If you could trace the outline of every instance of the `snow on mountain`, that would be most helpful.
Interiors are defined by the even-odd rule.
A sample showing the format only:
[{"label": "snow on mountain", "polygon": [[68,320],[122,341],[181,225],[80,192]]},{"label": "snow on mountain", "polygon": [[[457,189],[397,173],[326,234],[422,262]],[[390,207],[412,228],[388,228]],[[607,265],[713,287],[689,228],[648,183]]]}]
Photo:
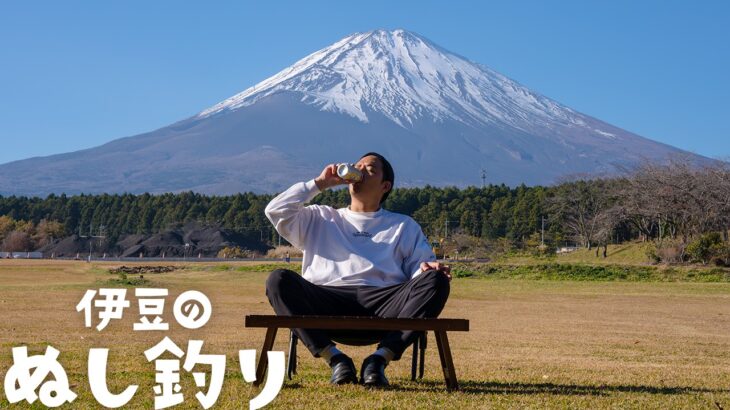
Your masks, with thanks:
[{"label": "snow on mountain", "polygon": [[377,30],[369,32],[353,34],[330,46],[311,54],[273,76],[200,113],[198,119],[253,104],[260,99],[283,90],[301,92],[303,102],[317,106],[324,110],[346,113],[364,122],[368,122],[367,109],[380,113],[403,127],[407,127],[417,120],[425,118],[438,122],[449,119],[476,126],[502,122],[521,129],[525,122],[543,126],[555,122],[585,127],[585,122],[572,110],[535,93],[502,75],[441,48],[422,37],[403,30],[388,31]]}]

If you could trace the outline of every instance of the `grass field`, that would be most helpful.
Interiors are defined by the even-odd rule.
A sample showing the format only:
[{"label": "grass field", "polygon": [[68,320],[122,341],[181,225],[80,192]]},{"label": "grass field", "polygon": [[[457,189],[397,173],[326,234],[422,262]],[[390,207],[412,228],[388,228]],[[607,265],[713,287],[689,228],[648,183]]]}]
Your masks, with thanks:
[{"label": "grass field", "polygon": [[[443,317],[469,318],[472,331],[449,333],[461,391],[445,392],[434,339],[429,338],[424,381],[410,382],[410,359],[392,363],[387,370],[392,386],[387,390],[373,391],[357,386],[333,387],[328,384],[329,370],[321,359],[314,359],[301,346],[298,377],[286,384],[269,408],[328,408],[332,409],[409,408],[658,408],[689,408],[730,409],[730,282],[545,280],[477,276],[456,278]],[[122,320],[115,320],[101,332],[84,327],[83,315],[74,310],[86,290],[112,286],[108,269],[120,264],[64,261],[2,261],[0,268],[0,380],[11,366],[11,347],[26,345],[32,354],[41,354],[49,344],[61,351],[60,359],[79,398],[65,408],[99,408],[88,387],[86,358],[90,347],[109,347],[108,386],[115,393],[134,383],[141,386],[127,408],[153,408],[154,364],[147,362],[142,353],[166,336],[185,349],[188,339],[205,340],[203,353],[227,355],[226,379],[215,409],[244,408],[259,391],[242,380],[237,357],[238,349],[260,349],[265,331],[243,328],[243,315],[273,313],[263,293],[267,267],[246,265],[245,261],[231,264],[186,264],[175,272],[145,275],[146,285],[170,289],[164,316],[171,328],[168,332],[132,332],[132,325],[139,317],[132,286],[128,287],[132,304]],[[171,305],[178,294],[192,289],[204,292],[214,305],[211,321],[200,330],[184,330],[172,318]],[[175,408],[201,408],[194,395],[197,390],[189,373],[181,372],[185,403]],[[358,365],[372,348],[346,348]],[[275,346],[277,350],[287,350],[287,332],[281,332]],[[26,404],[10,405],[0,389],[0,407],[31,408]]]}]

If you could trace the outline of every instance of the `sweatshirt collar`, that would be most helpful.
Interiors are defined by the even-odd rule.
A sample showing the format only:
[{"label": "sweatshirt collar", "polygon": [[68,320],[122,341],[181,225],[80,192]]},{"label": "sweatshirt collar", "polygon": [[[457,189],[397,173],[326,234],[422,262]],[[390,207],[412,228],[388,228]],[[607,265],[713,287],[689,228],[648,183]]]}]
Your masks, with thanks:
[{"label": "sweatshirt collar", "polygon": [[346,208],[343,208],[344,212],[350,216],[364,218],[372,218],[380,216],[384,213],[384,208],[383,210],[382,205],[377,211],[369,212],[358,212],[352,211],[348,205]]}]

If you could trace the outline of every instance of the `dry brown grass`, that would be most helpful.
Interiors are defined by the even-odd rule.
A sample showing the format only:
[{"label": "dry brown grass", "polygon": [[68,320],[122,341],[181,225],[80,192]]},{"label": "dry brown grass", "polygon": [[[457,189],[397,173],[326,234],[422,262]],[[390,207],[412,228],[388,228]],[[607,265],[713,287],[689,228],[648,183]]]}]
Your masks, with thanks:
[{"label": "dry brown grass", "polygon": [[287,252],[291,258],[300,258],[304,255],[302,251],[292,246],[280,246],[271,249],[268,251],[266,256],[270,258],[274,258],[281,259],[285,258]]},{"label": "dry brown grass", "polygon": [[[328,386],[329,370],[321,360],[312,358],[301,346],[299,376],[288,382],[270,408],[719,408],[730,409],[730,283],[635,283],[457,279],[452,282],[452,294],[442,317],[459,317],[471,320],[471,332],[449,334],[462,391],[448,394],[444,389],[433,337],[429,339],[424,382],[409,382],[410,360],[393,363],[388,369],[393,388],[382,391],[368,391],[358,386],[336,387]],[[101,332],[84,327],[83,316],[74,309],[86,290],[102,288],[111,276],[105,270],[118,264],[63,261],[0,261],[0,380],[11,365],[11,347],[26,344],[33,353],[41,353],[49,343],[61,351],[61,360],[79,397],[69,408],[96,408],[85,373],[88,350],[93,347],[110,347],[109,386],[116,392],[133,383],[141,386],[128,408],[153,408],[154,365],[145,361],[143,352],[167,335],[184,348],[188,339],[205,340],[204,353],[225,354],[228,358],[226,382],[216,408],[245,408],[258,391],[244,382],[240,374],[237,350],[261,347],[264,330],[243,328],[243,315],[272,313],[263,291],[266,273],[236,271],[235,267],[249,262],[226,263],[233,269],[219,269],[210,264],[180,264],[185,270],[146,276],[153,285],[170,289],[165,311],[170,332],[132,332],[137,313],[133,288],[129,288],[131,305],[122,321],[114,321]],[[213,318],[202,330],[184,330],[173,320],[171,309],[175,296],[190,288],[204,292],[213,301]],[[183,371],[185,402],[180,408],[199,408],[191,376]],[[345,348],[359,363],[372,348]],[[275,348],[286,351],[287,332],[281,332]],[[1,394],[0,407],[10,406]]]}]

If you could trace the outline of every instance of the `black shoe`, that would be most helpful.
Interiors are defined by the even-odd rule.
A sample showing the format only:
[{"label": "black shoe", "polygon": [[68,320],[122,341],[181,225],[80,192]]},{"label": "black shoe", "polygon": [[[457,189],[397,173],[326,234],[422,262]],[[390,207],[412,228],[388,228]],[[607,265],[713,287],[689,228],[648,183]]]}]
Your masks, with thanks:
[{"label": "black shoe", "polygon": [[356,370],[353,362],[351,358],[344,354],[337,354],[331,358],[329,363],[332,370],[332,374],[330,382],[338,385],[351,383],[353,384],[357,384]]},{"label": "black shoe", "polygon": [[360,374],[361,383],[366,386],[375,387],[381,387],[388,386],[389,384],[384,372],[385,367],[387,366],[386,361],[382,356],[373,354],[367,357],[364,361],[361,368],[361,376]]}]

